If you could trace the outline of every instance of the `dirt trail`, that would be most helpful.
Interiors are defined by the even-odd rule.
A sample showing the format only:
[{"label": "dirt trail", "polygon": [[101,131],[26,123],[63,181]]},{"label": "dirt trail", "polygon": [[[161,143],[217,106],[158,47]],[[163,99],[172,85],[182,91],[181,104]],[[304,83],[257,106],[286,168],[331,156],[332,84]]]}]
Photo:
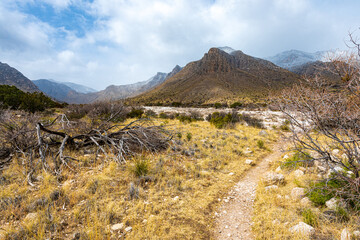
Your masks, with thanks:
[{"label": "dirt trail", "polygon": [[256,194],[257,183],[268,169],[269,167],[269,162],[279,159],[284,152],[286,144],[284,139],[273,146],[273,152],[244,174],[243,178],[230,190],[226,198],[223,199],[223,204],[220,208],[217,214],[215,234],[216,239],[240,239],[249,240],[254,239],[251,229],[252,227],[252,218],[253,204]]}]

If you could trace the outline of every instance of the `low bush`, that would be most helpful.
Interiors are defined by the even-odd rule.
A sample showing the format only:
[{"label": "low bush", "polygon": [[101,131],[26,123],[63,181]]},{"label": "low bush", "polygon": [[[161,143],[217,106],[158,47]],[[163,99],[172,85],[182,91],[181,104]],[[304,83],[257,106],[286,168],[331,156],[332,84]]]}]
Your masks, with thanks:
[{"label": "low bush", "polygon": [[253,127],[263,129],[264,127],[264,126],[261,120],[257,118],[253,117],[249,116],[251,115],[246,114],[242,114],[240,115],[239,116],[241,121],[245,121],[248,125]]},{"label": "low bush", "polygon": [[217,128],[221,129],[222,128],[229,127],[233,127],[235,123],[239,122],[239,120],[240,120],[238,115],[236,112],[228,113],[227,114],[222,112],[215,112],[211,114],[205,119],[207,120]]},{"label": "low bush", "polygon": [[149,164],[147,160],[143,159],[137,159],[134,164],[133,168],[131,170],[133,174],[137,177],[146,176],[148,174],[149,170]]},{"label": "low bush", "polygon": [[317,227],[319,225],[319,221],[318,217],[311,209],[307,208],[303,210],[301,214],[302,214],[303,218],[303,221],[308,224],[314,227]]},{"label": "low bush", "polygon": [[257,146],[261,149],[265,149],[265,144],[263,140],[258,140],[257,142]]},{"label": "low bush", "polygon": [[337,191],[343,187],[344,183],[343,181],[335,179],[332,179],[334,180],[316,182],[311,186],[311,190],[307,193],[307,195],[312,202],[317,206],[321,206],[325,205],[326,201],[327,201],[336,196]]},{"label": "low bush", "polygon": [[312,165],[313,164],[312,159],[312,158],[308,153],[304,152],[297,152],[289,158],[285,160],[281,167],[285,169],[289,168],[304,167],[308,167]]},{"label": "low bush", "polygon": [[130,112],[127,115],[128,118],[141,118],[144,113],[144,109],[142,108],[132,108]]}]

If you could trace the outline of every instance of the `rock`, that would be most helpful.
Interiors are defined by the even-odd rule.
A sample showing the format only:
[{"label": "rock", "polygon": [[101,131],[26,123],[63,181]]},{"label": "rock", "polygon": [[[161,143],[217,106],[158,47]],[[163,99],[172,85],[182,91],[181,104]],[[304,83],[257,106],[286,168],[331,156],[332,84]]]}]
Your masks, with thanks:
[{"label": "rock", "polygon": [[261,130],[259,133],[259,136],[267,136],[268,134],[265,130]]},{"label": "rock", "polygon": [[234,175],[234,174],[235,173],[231,172],[227,175],[231,176]]},{"label": "rock", "polygon": [[315,229],[311,226],[303,222],[298,222],[300,223],[290,228],[289,231],[293,233],[300,233],[304,235],[309,236],[313,235],[315,233]]},{"label": "rock", "polygon": [[356,239],[360,239],[360,231],[354,231],[353,233],[353,237]]},{"label": "rock", "polygon": [[254,160],[246,159],[245,162],[245,164],[252,166],[254,166],[255,165],[253,161]]},{"label": "rock", "polygon": [[283,159],[288,159],[289,157],[287,154],[283,156]]},{"label": "rock", "polygon": [[301,199],[305,194],[305,189],[303,188],[296,187],[292,189],[291,194],[291,198],[295,200],[297,199]]},{"label": "rock", "polygon": [[126,226],[125,231],[128,232],[132,231],[132,227],[130,226],[128,227],[127,228]]},{"label": "rock", "polygon": [[339,239],[344,240],[351,240],[351,235],[350,231],[346,228],[344,228],[341,233],[341,238]]},{"label": "rock", "polygon": [[264,181],[267,186],[277,184],[284,184],[285,180],[284,175],[283,175],[279,173],[271,172],[269,172],[265,174]]},{"label": "rock", "polygon": [[356,175],[351,171],[347,171],[347,177],[350,178],[354,177]]},{"label": "rock", "polygon": [[307,197],[305,197],[301,199],[300,204],[303,206],[307,206],[311,205],[311,202],[309,198]]},{"label": "rock", "polygon": [[335,149],[333,150],[332,151],[332,155],[336,156],[339,155],[340,151],[339,149]]},{"label": "rock", "polygon": [[28,222],[32,222],[36,221],[38,217],[38,213],[28,213],[24,219],[24,220]]},{"label": "rock", "polygon": [[326,173],[326,168],[320,165],[319,166],[318,164],[317,169],[320,173]]},{"label": "rock", "polygon": [[177,201],[179,198],[179,196],[177,196],[172,199],[175,201]]},{"label": "rock", "polygon": [[278,189],[278,186],[276,185],[272,185],[265,187],[265,189],[266,192],[273,190]]},{"label": "rock", "polygon": [[124,223],[120,223],[112,225],[110,229],[113,231],[118,231],[123,229],[124,227]]},{"label": "rock", "polygon": [[294,171],[294,172],[295,177],[299,178],[297,177],[301,177],[305,174],[304,173],[303,171],[298,169],[299,170]]},{"label": "rock", "polygon": [[331,200],[326,201],[325,205],[328,206],[326,207],[332,210],[336,210],[339,204],[339,202],[335,197],[333,198],[329,199]]},{"label": "rock", "polygon": [[275,172],[279,173],[279,172],[283,171],[282,170],[280,166],[277,168],[276,168]]}]

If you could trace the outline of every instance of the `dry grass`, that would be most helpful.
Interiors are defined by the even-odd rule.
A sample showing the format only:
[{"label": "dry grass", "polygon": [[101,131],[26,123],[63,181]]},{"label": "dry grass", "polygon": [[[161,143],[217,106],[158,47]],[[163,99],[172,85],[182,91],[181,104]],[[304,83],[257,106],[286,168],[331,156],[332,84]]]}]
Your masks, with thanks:
[{"label": "dry grass", "polygon": [[[9,199],[7,204],[0,204],[0,236],[15,239],[42,239],[46,238],[63,239],[72,239],[77,232],[81,239],[117,239],[121,238],[132,239],[211,239],[213,235],[214,213],[220,202],[218,201],[249,167],[244,163],[247,158],[257,161],[270,152],[265,148],[258,148],[257,143],[260,139],[266,147],[276,140],[276,133],[272,132],[267,136],[258,136],[260,129],[238,125],[233,129],[218,130],[207,122],[181,123],[177,120],[155,120],[157,124],[165,124],[169,130],[173,130],[175,141],[181,141],[181,145],[176,145],[176,151],[170,149],[163,153],[153,154],[144,153],[123,165],[94,159],[94,155],[77,152],[66,152],[80,160],[76,167],[76,173],[67,168],[60,179],[41,171],[34,178],[35,187],[27,186],[21,159],[15,160],[0,176],[4,181],[0,182],[0,202]],[[110,229],[111,225],[123,222],[123,229],[116,232]],[[124,227],[132,227],[132,231],[126,233]],[[244,154],[248,148],[254,152],[250,154]],[[192,134],[190,141],[186,137],[188,133]],[[177,138],[178,132],[182,134],[182,139]],[[138,173],[139,169],[146,168],[146,171]],[[38,213],[35,215],[27,215],[30,213]]]},{"label": "dry grass", "polygon": [[[321,217],[322,212],[327,211],[326,207],[316,207],[313,203],[307,204],[301,204],[299,199],[292,199],[291,194],[291,190],[296,187],[302,187],[306,189],[310,189],[309,187],[311,182],[319,179],[316,168],[306,168],[305,174],[301,177],[296,177],[293,172],[297,168],[289,170],[284,169],[280,172],[285,175],[286,184],[270,191],[265,191],[265,186],[263,182],[260,183],[257,190],[257,194],[254,206],[253,229],[257,239],[310,239],[305,236],[301,235],[297,235],[290,232],[289,228],[301,222],[306,222],[309,214],[315,222],[314,226],[316,231],[315,235],[311,239],[322,239],[327,240],[336,239],[340,239],[341,231],[346,227],[351,231],[359,230],[359,223],[360,217],[358,213],[352,211],[349,222],[331,222]],[[272,164],[272,170],[275,170],[285,159]]]}]

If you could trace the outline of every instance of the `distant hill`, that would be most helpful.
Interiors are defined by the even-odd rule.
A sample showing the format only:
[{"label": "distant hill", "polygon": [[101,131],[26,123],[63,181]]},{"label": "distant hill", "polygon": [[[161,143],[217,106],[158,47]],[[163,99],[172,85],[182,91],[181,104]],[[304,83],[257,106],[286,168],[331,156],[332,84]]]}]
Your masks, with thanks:
[{"label": "distant hill", "polygon": [[69,87],[75,91],[79,93],[85,93],[83,94],[96,92],[98,91],[94,89],[83,85],[70,82],[59,82]]},{"label": "distant hill", "polygon": [[274,56],[269,57],[265,59],[275,64],[276,65],[289,70],[292,71],[292,69],[307,63],[312,62],[321,61],[325,59],[328,52],[326,51],[320,51],[313,53],[309,53],[297,50],[288,50],[290,51],[285,51]]},{"label": "distant hill", "polygon": [[250,98],[254,99],[265,98],[270,91],[275,91],[290,85],[299,79],[298,75],[279,67],[268,61],[247,55],[240,51],[229,51],[225,52],[218,48],[211,48],[200,61],[195,61],[188,64],[179,72],[154,89],[129,100],[130,103],[145,104],[159,104],[157,103],[169,104],[173,102],[180,102],[188,104],[207,104],[219,101],[224,102],[245,98]]},{"label": "distant hill", "polygon": [[15,68],[9,66],[8,64],[0,62],[0,85],[6,85],[15,86],[19,89],[26,92],[33,92],[40,91],[36,85]]},{"label": "distant hill", "polygon": [[40,79],[38,80],[33,80],[33,83],[43,92],[49,96],[57,100],[62,102],[73,103],[87,103],[92,101],[93,99],[92,97],[82,93],[80,93],[69,87],[63,83],[57,82],[52,80],[44,79]]}]

